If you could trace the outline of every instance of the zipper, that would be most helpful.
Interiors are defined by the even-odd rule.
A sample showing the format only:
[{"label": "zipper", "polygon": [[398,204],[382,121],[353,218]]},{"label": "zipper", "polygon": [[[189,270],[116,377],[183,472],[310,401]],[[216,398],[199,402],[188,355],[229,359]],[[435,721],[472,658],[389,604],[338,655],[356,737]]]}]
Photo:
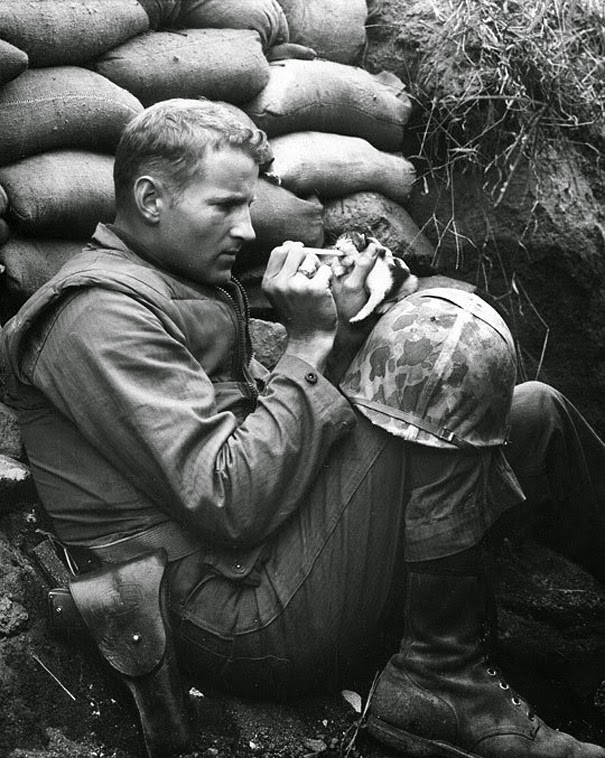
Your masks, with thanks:
[{"label": "zipper", "polygon": [[233,365],[233,370],[236,377],[240,374],[247,391],[248,396],[254,407],[260,394],[256,383],[250,372],[249,367],[252,355],[252,348],[248,325],[250,314],[248,297],[241,283],[233,277],[232,281],[241,296],[241,303],[227,290],[216,284],[216,288],[234,308],[237,322],[237,349],[234,356]]}]

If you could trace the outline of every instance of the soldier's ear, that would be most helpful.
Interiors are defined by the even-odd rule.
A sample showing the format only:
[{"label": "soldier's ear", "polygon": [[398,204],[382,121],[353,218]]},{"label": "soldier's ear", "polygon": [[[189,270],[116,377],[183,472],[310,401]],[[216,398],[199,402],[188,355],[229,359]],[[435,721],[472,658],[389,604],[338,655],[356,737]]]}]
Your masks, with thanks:
[{"label": "soldier's ear", "polygon": [[164,189],[160,181],[154,177],[145,175],[137,178],[134,184],[133,190],[135,206],[138,212],[146,222],[154,225],[160,222],[162,210],[166,201],[164,195]]}]

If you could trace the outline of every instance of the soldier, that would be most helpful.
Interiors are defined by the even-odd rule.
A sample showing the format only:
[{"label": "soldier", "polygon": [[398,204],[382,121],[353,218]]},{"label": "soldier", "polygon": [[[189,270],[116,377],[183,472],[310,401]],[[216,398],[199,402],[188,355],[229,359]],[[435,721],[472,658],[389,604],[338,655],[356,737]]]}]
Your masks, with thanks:
[{"label": "soldier", "polygon": [[[405,610],[402,647],[387,664],[371,703],[369,727],[374,735],[414,756],[530,756],[534,758],[605,758],[605,749],[582,743],[545,725],[490,665],[480,639],[484,612],[479,553],[482,537],[501,515],[530,496],[537,501],[554,495],[577,506],[577,531],[602,547],[605,447],[572,405],[552,389],[536,382],[513,389],[515,358],[510,334],[498,315],[475,297],[423,290],[395,304],[385,316],[349,324],[367,298],[363,284],[376,259],[375,245],[362,252],[350,272],[339,278],[299,244],[287,243],[271,252],[263,287],[289,333],[285,353],[270,373],[251,356],[246,296],[231,270],[244,244],[254,237],[249,211],[258,178],[271,161],[264,134],[240,125],[222,105],[173,99],[150,107],[127,124],[115,157],[116,220],[112,225],[99,225],[89,245],[28,301],[3,331],[12,371],[10,402],[16,408],[38,492],[60,539],[90,590],[78,594],[93,632],[123,610],[121,567],[159,549],[166,556],[169,610],[162,621],[173,629],[178,655],[191,675],[243,694],[276,695],[335,682],[342,666],[377,629],[393,602]],[[147,615],[130,641],[139,645],[164,632]],[[101,643],[115,659],[126,653],[118,624]],[[157,719],[157,701],[138,698],[144,725]],[[140,571],[127,587],[148,581]],[[510,423],[510,454],[502,452]],[[175,689],[163,688],[166,707]],[[93,591],[104,580],[111,593]]]}]

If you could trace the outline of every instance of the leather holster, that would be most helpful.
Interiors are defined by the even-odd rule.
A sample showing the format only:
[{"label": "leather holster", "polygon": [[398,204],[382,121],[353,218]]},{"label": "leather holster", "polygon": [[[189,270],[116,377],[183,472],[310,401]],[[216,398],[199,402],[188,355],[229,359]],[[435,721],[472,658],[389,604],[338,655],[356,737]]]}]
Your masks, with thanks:
[{"label": "leather holster", "polygon": [[191,743],[192,726],[186,690],[181,680],[168,618],[167,591],[164,577],[167,560],[165,550],[156,551],[122,563],[108,565],[70,579],[68,592],[63,589],[50,591],[49,595],[51,622],[55,628],[76,628],[83,621],[103,657],[131,692],[139,713],[148,758],[164,758],[187,750]]}]

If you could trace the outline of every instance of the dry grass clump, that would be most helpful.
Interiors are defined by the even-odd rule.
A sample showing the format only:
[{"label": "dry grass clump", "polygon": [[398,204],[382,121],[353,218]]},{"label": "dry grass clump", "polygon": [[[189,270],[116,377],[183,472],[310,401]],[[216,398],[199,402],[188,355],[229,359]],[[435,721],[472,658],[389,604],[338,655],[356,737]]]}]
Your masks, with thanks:
[{"label": "dry grass clump", "polygon": [[491,171],[492,183],[490,189],[496,202],[501,198],[519,160],[523,157],[533,160],[542,141],[571,139],[591,144],[605,128],[605,0],[447,0],[433,5],[438,23],[431,38],[431,49],[425,49],[419,66],[415,94],[422,109],[420,154],[434,170],[453,167],[460,161]]}]

